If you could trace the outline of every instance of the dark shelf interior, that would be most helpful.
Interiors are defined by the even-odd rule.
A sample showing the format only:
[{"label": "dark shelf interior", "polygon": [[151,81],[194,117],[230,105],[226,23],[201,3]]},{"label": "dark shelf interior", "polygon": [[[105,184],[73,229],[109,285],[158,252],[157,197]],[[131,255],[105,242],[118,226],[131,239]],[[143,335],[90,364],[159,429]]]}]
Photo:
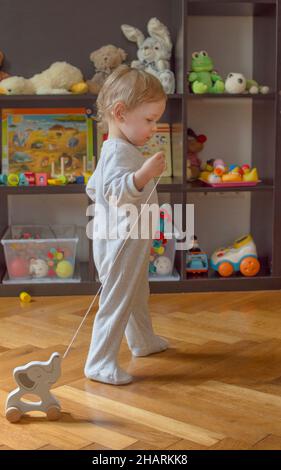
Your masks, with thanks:
[{"label": "dark shelf interior", "polygon": [[261,1],[257,0],[248,1],[238,0],[225,1],[217,0],[188,0],[188,15],[201,16],[264,16],[270,14],[275,11],[276,3],[274,0],[265,0]]}]

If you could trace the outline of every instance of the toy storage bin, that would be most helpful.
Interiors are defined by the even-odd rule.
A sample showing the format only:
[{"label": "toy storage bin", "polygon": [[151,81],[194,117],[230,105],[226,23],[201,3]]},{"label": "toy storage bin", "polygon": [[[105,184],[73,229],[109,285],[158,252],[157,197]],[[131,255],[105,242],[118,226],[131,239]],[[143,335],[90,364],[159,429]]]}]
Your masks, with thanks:
[{"label": "toy storage bin", "polygon": [[[163,254],[157,254],[154,249],[152,244],[150,260],[149,269],[149,281],[158,280],[178,280],[180,277],[175,268],[174,267],[175,256],[176,246],[176,241],[174,237],[172,238],[167,238],[167,242],[164,248]],[[168,260],[163,259],[168,257]],[[153,268],[155,270],[153,273]]]},{"label": "toy storage bin", "polygon": [[6,231],[1,241],[3,245],[8,276],[3,281],[3,283],[22,283],[67,282],[78,282],[81,280],[75,274],[75,264],[77,244],[79,240],[75,225],[11,225]]}]

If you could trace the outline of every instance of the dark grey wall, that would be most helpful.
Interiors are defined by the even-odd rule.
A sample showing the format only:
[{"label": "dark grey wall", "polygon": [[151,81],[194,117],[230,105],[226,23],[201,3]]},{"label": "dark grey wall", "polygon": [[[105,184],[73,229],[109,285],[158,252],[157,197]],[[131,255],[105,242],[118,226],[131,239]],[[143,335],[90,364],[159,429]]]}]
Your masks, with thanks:
[{"label": "dark grey wall", "polygon": [[129,55],[128,60],[136,58],[136,45],[130,42],[124,37],[120,27],[122,23],[132,24],[146,33],[146,23],[152,16],[156,16],[169,27],[173,40],[175,40],[177,27],[173,25],[173,10],[179,4],[179,0],[38,0],[0,0],[0,48],[4,53],[6,57],[3,69],[11,74],[29,77],[45,69],[53,62],[59,60],[65,60],[80,68],[87,79],[93,75],[93,67],[89,59],[90,52],[104,45],[111,43],[126,50]]}]

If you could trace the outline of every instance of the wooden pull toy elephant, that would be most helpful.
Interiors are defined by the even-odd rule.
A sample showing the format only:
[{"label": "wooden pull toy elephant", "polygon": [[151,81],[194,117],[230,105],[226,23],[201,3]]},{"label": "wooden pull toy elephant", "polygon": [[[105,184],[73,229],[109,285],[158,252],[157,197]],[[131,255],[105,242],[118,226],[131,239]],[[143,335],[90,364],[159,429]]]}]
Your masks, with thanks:
[{"label": "wooden pull toy elephant", "polygon": [[[49,420],[59,420],[61,407],[59,401],[51,394],[50,389],[51,385],[57,381],[61,373],[61,356],[56,352],[51,355],[49,360],[45,362],[37,361],[33,361],[23,366],[16,367],[13,373],[15,380],[19,386],[8,395],[5,412],[6,418],[12,423],[18,422],[23,414],[30,411],[40,411],[45,412]],[[38,402],[26,401],[22,401],[21,398],[27,393],[39,396],[42,400]]]}]

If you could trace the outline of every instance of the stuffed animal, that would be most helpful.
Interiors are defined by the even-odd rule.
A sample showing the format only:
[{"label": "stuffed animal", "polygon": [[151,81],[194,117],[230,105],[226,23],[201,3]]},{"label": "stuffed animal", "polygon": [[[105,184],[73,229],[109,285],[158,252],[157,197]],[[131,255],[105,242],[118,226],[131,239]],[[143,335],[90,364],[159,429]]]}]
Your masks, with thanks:
[{"label": "stuffed animal", "polygon": [[208,138],[204,135],[196,135],[194,131],[189,127],[187,133],[188,137],[188,141],[187,144],[188,146],[187,165],[186,173],[187,181],[192,181],[197,180],[200,174],[201,162],[197,154],[202,151],[204,147],[204,144]]},{"label": "stuffed animal", "polygon": [[41,73],[35,75],[28,79],[23,77],[15,76],[1,80],[0,94],[13,95],[28,94],[35,95],[56,94],[85,93],[88,89],[87,85],[83,80],[82,72],[76,67],[64,62],[55,62],[47,69]]},{"label": "stuffed animal", "polygon": [[234,73],[232,72],[228,74],[225,83],[225,91],[230,94],[243,93],[258,94],[256,93],[266,94],[270,91],[268,86],[259,86],[255,80],[247,80],[243,74],[239,73]]},{"label": "stuffed animal", "polygon": [[[9,74],[5,72],[0,70],[0,81],[4,79],[9,77]],[[4,59],[4,55],[2,51],[0,49],[0,67],[2,66]]]},{"label": "stuffed animal", "polygon": [[90,54],[90,59],[93,63],[96,70],[96,72],[92,78],[93,79],[86,81],[90,92],[94,94],[98,94],[103,84],[106,79],[113,71],[116,68],[124,62],[127,56],[126,52],[123,49],[115,47],[114,45],[106,45],[95,51]]},{"label": "stuffed animal", "polygon": [[222,79],[214,69],[213,66],[213,62],[211,58],[205,50],[200,52],[193,52],[192,57],[191,72],[189,73],[188,80],[191,85],[191,91],[196,94],[213,93],[224,93],[224,83]]},{"label": "stuffed animal", "polygon": [[137,54],[138,59],[131,62],[131,67],[144,70],[149,73],[157,77],[161,82],[164,89],[167,94],[173,94],[175,91],[175,78],[173,73],[170,69],[170,62],[172,47],[173,47],[168,28],[156,18],[151,18],[148,23],[147,28],[150,36],[146,38],[140,30],[134,27],[124,24],[120,27],[127,39],[137,44],[138,48]]}]

